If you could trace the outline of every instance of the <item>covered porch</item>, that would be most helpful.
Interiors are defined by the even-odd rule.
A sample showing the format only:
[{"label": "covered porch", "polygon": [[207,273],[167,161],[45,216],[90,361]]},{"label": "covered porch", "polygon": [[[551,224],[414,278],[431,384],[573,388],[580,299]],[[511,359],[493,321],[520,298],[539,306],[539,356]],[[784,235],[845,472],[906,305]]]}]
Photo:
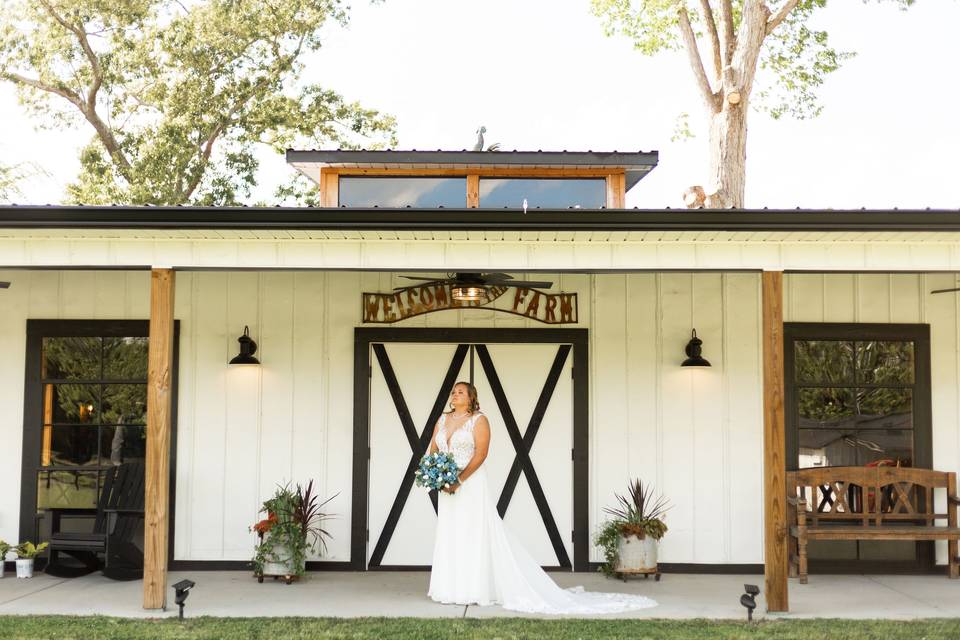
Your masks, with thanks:
[{"label": "covered porch", "polygon": [[[149,409],[146,423],[147,495],[145,582],[114,586],[95,575],[75,582],[113,591],[122,599],[139,587],[142,608],[160,609],[183,566],[239,568],[248,549],[234,530],[211,542],[202,526],[211,514],[188,510],[194,492],[207,495],[202,459],[210,423],[233,420],[258,446],[243,455],[259,472],[273,461],[293,469],[298,433],[292,428],[279,448],[261,428],[277,414],[291,424],[310,415],[308,407],[262,391],[278,381],[274,371],[235,383],[211,380],[196,362],[227,363],[219,341],[249,323],[275,363],[291,363],[295,349],[305,348],[324,359],[325,402],[350,396],[350,355],[353,328],[361,325],[359,294],[368,287],[389,292],[401,274],[464,270],[556,274],[561,289],[577,289],[589,304],[592,371],[621,367],[624,374],[605,379],[592,373],[590,450],[600,475],[591,477],[590,513],[596,515],[626,474],[641,475],[649,469],[686,503],[664,551],[679,565],[705,564],[765,570],[765,576],[667,576],[678,587],[674,603],[643,583],[627,585],[662,602],[651,617],[687,616],[737,617],[743,582],[759,581],[766,597],[759,608],[810,616],[827,597],[820,575],[808,585],[787,585],[783,335],[783,320],[925,322],[938,313],[957,315],[953,298],[927,299],[929,289],[956,285],[958,216],[954,213],[915,213],[915,228],[906,228],[900,214],[800,212],[612,212],[583,214],[570,223],[563,212],[493,213],[471,222],[471,212],[383,212],[84,209],[9,211],[2,240],[7,269],[26,270],[51,283],[58,272],[57,295],[77,303],[65,316],[98,311],[59,284],[93,272],[110,273],[103,281],[123,281],[127,301],[114,314],[150,319]],[[716,350],[711,357],[747,376],[719,376],[701,385],[631,365],[630,356],[639,354],[662,367],[675,368],[692,325]],[[180,428],[194,448],[171,450],[174,318],[191,323],[189,348],[195,367],[182,370],[191,391],[193,419]],[[399,590],[426,608],[424,573],[349,574],[316,572],[301,587],[340,590],[354,582],[359,593],[375,582]],[[957,584],[940,576],[882,578],[836,577],[837,598],[849,598],[850,616],[865,602],[850,580],[876,585],[876,594],[915,588],[953,594]],[[270,489],[275,479],[243,476],[243,469],[221,461],[221,480],[230,468],[252,492],[224,509],[222,528],[242,529],[255,518],[256,494]],[[634,388],[655,389],[652,404],[637,407],[630,421],[658,443],[610,441],[596,430],[616,421],[620,404],[637,403]],[[724,455],[720,502],[695,490],[710,487],[711,478],[664,463],[679,450],[689,453],[694,469]],[[246,573],[206,573],[222,593],[263,595]],[[591,574],[554,574],[561,584],[618,591],[623,585]],[[414,326],[491,327],[491,318],[461,313]],[[187,513],[178,509],[176,546],[171,548],[170,470],[174,468]],[[709,407],[699,406],[694,397],[725,406],[721,432],[696,431]],[[366,560],[348,546],[317,562],[362,568]],[[941,408],[935,438],[947,444],[955,437],[956,421]],[[958,452],[955,444],[937,450],[936,469],[955,470]],[[347,485],[351,461],[327,452],[325,460]],[[712,586],[699,608],[681,604],[700,584]],[[209,391],[232,404],[221,416],[202,401]],[[344,507],[338,533],[343,541],[357,540]],[[350,450],[350,433],[341,427],[328,443]],[[318,337],[308,326],[334,317],[338,323]],[[955,349],[938,365],[945,376],[956,370]],[[353,420],[346,402],[326,419]],[[583,549],[591,530],[579,526],[573,536]],[[296,378],[283,378],[277,388],[291,394]],[[43,582],[69,595],[73,583]],[[296,307],[300,295],[316,299],[315,307]],[[349,355],[342,363],[330,354],[330,344]],[[306,609],[318,601],[294,592]],[[241,608],[226,596],[218,606]],[[37,600],[44,592],[2,605]],[[116,305],[109,289],[96,294]],[[45,308],[28,294],[27,307]],[[950,338],[949,328],[941,324],[938,336]],[[199,315],[201,306],[223,316]],[[338,305],[338,295],[354,297]],[[957,381],[941,377],[946,388]]]}]

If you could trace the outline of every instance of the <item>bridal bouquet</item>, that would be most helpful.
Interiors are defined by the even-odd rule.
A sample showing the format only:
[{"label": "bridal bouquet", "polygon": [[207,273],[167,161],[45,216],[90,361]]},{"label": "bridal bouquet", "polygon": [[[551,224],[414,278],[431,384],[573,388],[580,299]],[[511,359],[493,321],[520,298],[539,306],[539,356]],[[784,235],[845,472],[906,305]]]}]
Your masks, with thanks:
[{"label": "bridal bouquet", "polygon": [[439,489],[447,487],[456,482],[460,471],[452,455],[444,452],[424,455],[420,462],[418,467],[414,474],[416,485],[430,489]]}]

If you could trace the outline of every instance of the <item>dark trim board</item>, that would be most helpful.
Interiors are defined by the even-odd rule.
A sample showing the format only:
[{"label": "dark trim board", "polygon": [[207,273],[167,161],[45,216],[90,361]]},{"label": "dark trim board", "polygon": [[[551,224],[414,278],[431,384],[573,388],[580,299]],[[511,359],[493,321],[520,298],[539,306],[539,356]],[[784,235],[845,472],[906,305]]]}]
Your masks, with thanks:
[{"label": "dark trim board", "polygon": [[[587,329],[461,329],[445,328],[429,329],[361,327],[355,329],[354,370],[354,411],[351,543],[351,567],[359,572],[367,570],[369,487],[371,345],[386,343],[448,343],[460,345],[475,344],[531,343],[572,345],[573,355],[573,560],[571,564],[574,571],[585,571],[589,566],[588,486],[589,482],[588,333]],[[530,478],[532,474],[527,454],[536,434],[535,430],[527,436],[510,432],[517,455],[515,466]],[[424,437],[429,443],[434,418],[418,435],[411,424],[405,424],[408,441],[422,445]],[[446,392],[442,390],[435,411],[439,415]],[[372,569],[384,569],[375,558],[371,556]],[[402,405],[393,397],[399,413],[403,416]],[[385,550],[376,546],[380,558]],[[402,508],[395,500],[394,511]],[[505,406],[498,400],[502,413]],[[415,451],[411,461],[418,457]]]},{"label": "dark trim board", "polygon": [[[50,336],[74,337],[79,336],[149,337],[149,320],[70,320],[28,319],[26,323],[26,355],[24,400],[19,529],[21,539],[32,539],[36,537],[37,515],[37,487],[36,476],[42,441],[41,431],[29,430],[29,426],[42,424],[41,408],[42,402],[40,383],[40,356],[43,337]],[[171,443],[169,481],[169,538],[168,558],[173,558],[176,510],[177,425],[180,321],[174,320],[172,392],[171,399]]]},{"label": "dark trim board", "polygon": [[469,208],[433,209],[394,208],[202,207],[57,206],[12,205],[0,207],[0,228],[97,229],[212,229],[370,230],[613,231],[891,231],[960,232],[960,210],[801,210],[731,209],[727,210],[615,209],[535,209],[524,213],[522,209],[498,210]]},{"label": "dark trim board", "polygon": [[[684,574],[723,575],[764,575],[764,565],[760,563],[723,564],[689,563],[658,563],[658,567],[661,573]],[[603,563],[595,562],[590,562],[590,571],[599,571]]]}]

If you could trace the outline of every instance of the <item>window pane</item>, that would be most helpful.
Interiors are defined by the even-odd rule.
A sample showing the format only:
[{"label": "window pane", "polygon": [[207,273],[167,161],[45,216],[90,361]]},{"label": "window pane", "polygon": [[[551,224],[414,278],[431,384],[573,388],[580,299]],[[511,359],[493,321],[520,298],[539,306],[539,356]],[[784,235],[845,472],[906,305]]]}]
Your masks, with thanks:
[{"label": "window pane", "polygon": [[858,390],[857,406],[860,417],[858,424],[858,428],[888,428],[913,429],[913,413],[912,390],[899,388],[873,388]]},{"label": "window pane", "polygon": [[844,444],[845,431],[833,429],[799,429],[799,468],[856,465],[856,452]]},{"label": "window pane", "polygon": [[888,342],[870,341],[857,343],[857,364],[859,381],[874,384],[894,384],[898,383],[911,384],[914,380],[914,346],[912,342]]},{"label": "window pane", "polygon": [[59,384],[51,385],[52,391],[48,399],[51,406],[45,408],[44,415],[50,415],[52,409],[52,422],[62,424],[94,424],[98,423],[100,384]]},{"label": "window pane", "polygon": [[525,198],[529,208],[582,208],[595,209],[604,207],[606,203],[606,183],[604,179],[581,179],[559,178],[550,179],[528,178],[480,178],[479,203],[480,208],[521,208]]},{"label": "window pane", "polygon": [[857,450],[857,465],[875,464],[879,463],[888,466],[913,466],[913,432],[909,430],[889,429],[885,430],[861,430],[848,437],[848,445]]},{"label": "window pane", "polygon": [[878,430],[799,429],[799,468],[827,466],[860,466],[880,462],[891,465],[913,466],[913,431],[896,429]]},{"label": "window pane", "polygon": [[132,384],[126,385],[115,384],[103,386],[103,409],[100,417],[101,423],[106,425],[127,424],[146,424],[146,384]]},{"label": "window pane", "polygon": [[340,206],[353,207],[411,207],[426,208],[447,207],[466,208],[466,177],[427,178],[421,177],[371,177],[341,176],[339,180],[338,195]]},{"label": "window pane", "polygon": [[38,482],[37,505],[38,509],[59,508],[70,508],[85,509],[96,508],[98,487],[97,486],[98,472],[64,471],[40,471],[38,475]]},{"label": "window pane", "polygon": [[147,363],[148,337],[112,337],[103,339],[103,357],[104,379],[110,379],[133,380],[140,379],[145,381],[147,377]]},{"label": "window pane", "polygon": [[853,343],[842,341],[803,341],[797,340],[795,344],[795,373],[796,381],[802,383],[854,383]]},{"label": "window pane", "polygon": [[43,338],[42,345],[41,377],[48,379],[59,379],[98,380],[101,375],[101,339],[96,337],[55,337],[57,338]]},{"label": "window pane", "polygon": [[52,426],[50,430],[50,453],[48,465],[55,466],[82,466],[98,464],[98,428],[94,426]]},{"label": "window pane", "polygon": [[101,428],[100,448],[101,456],[100,464],[104,466],[118,465],[128,462],[145,459],[145,431],[143,427],[127,426],[106,426]]},{"label": "window pane", "polygon": [[799,388],[797,392],[799,423],[799,428],[852,428],[856,421],[856,408],[854,390],[845,388],[812,388]]}]

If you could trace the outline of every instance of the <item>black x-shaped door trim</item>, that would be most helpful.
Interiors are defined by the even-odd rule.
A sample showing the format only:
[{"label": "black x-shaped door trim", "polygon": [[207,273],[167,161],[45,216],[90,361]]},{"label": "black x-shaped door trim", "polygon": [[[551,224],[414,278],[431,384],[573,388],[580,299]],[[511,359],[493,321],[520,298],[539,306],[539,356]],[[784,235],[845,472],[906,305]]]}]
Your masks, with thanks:
[{"label": "black x-shaped door trim", "polygon": [[569,568],[571,564],[561,535],[530,457],[529,453],[571,347],[567,345],[560,346],[525,434],[521,436],[519,428],[486,345],[478,343],[476,350],[499,409],[503,421],[515,450],[515,458],[497,506],[501,519],[505,514],[522,470],[540,514],[558,560],[559,566]]},{"label": "black x-shaped door trim", "polygon": [[[372,374],[371,345],[384,343],[477,344],[539,344],[572,345],[572,354],[573,400],[573,567],[575,571],[588,571],[590,566],[589,502],[589,332],[585,329],[422,328],[377,327],[357,327],[355,331],[353,385],[353,469],[352,474],[350,567],[356,570],[378,569],[367,564],[369,537],[369,522],[370,388]],[[521,441],[531,446],[535,432],[524,433]],[[391,569],[405,568],[422,570],[429,567],[391,567]],[[443,391],[444,403],[449,387]],[[524,472],[521,464],[516,476]],[[529,446],[516,452],[523,450],[529,452]]]},{"label": "black x-shaped door trim", "polygon": [[[414,472],[421,458],[429,447],[434,427],[444,408],[451,389],[461,369],[468,350],[468,345],[458,345],[427,421],[418,436],[411,416],[385,348],[383,344],[374,344],[372,348],[381,368],[384,379],[392,398],[412,452],[407,468],[401,480],[399,488],[369,562],[369,567],[376,568],[380,566],[414,483]],[[434,490],[429,493],[435,514],[437,510],[437,495]]]}]

